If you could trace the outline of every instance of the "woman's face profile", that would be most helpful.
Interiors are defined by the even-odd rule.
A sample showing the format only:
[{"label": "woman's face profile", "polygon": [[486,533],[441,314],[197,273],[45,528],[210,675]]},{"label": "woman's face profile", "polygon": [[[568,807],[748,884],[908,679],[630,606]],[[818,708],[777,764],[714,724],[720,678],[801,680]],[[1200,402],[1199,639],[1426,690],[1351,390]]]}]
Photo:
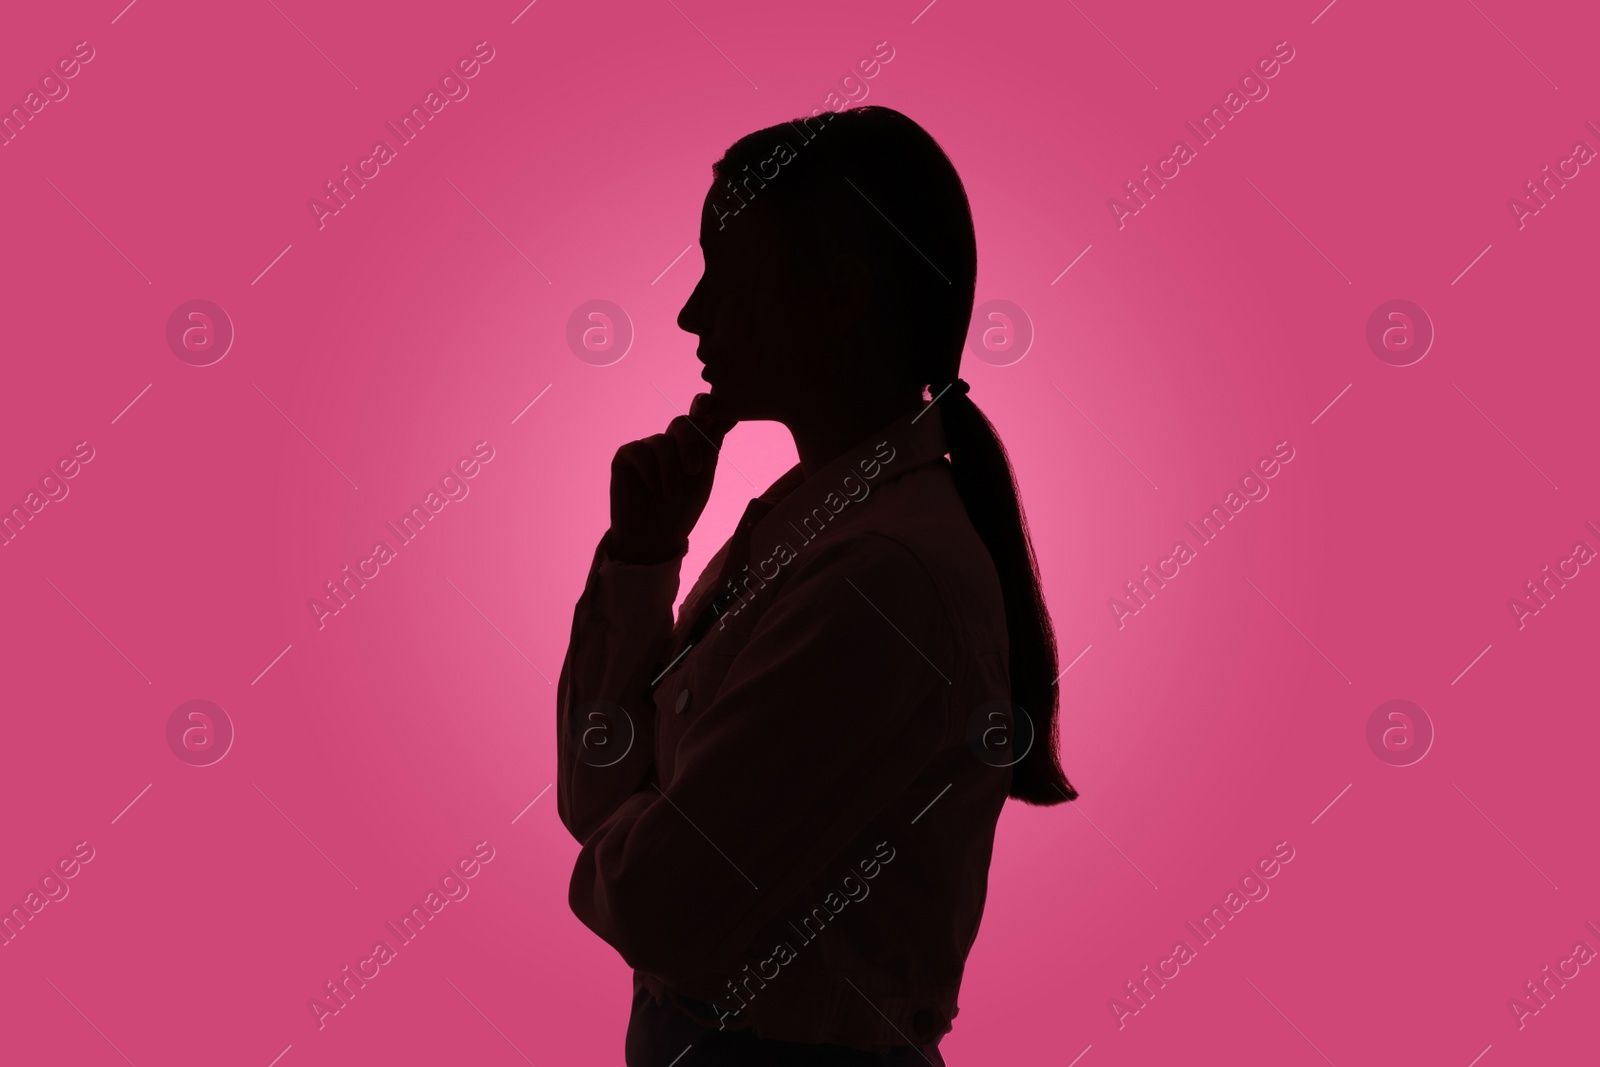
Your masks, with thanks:
[{"label": "woman's face profile", "polygon": [[821,344],[819,307],[807,309],[804,294],[811,286],[793,270],[793,248],[778,226],[752,203],[734,215],[726,209],[737,201],[713,188],[703,203],[700,233],[705,272],[678,315],[679,328],[700,337],[696,355],[705,365],[701,375],[709,384],[718,411],[735,420],[786,420],[785,416],[811,404],[818,395],[823,362],[829,358],[829,346]]}]

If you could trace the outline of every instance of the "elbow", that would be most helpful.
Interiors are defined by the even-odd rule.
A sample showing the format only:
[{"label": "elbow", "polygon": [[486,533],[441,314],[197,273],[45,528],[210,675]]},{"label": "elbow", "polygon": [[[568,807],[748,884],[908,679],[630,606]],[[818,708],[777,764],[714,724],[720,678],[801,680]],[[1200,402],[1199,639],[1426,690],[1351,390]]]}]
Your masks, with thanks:
[{"label": "elbow", "polygon": [[557,804],[559,819],[571,835],[582,845],[585,838],[582,827],[573,810],[567,790],[563,787],[558,789]]},{"label": "elbow", "polygon": [[675,945],[668,944],[658,930],[638,929],[630,931],[622,944],[617,946],[619,954],[631,968],[666,978],[687,973],[692,956]]},{"label": "elbow", "polygon": [[563,779],[563,787],[559,789],[557,798],[558,816],[569,832],[580,845],[588,845],[602,830],[632,794],[622,797],[603,794],[593,795],[575,783],[568,784]]},{"label": "elbow", "polygon": [[717,932],[705,928],[690,913],[694,907],[675,900],[664,879],[625,874],[601,880],[595,877],[592,853],[586,848],[579,858],[570,886],[569,903],[576,916],[617,951],[631,968],[665,977],[687,973],[699,962],[703,962],[712,941],[717,940]]},{"label": "elbow", "polygon": [[586,816],[577,802],[564,774],[558,784],[556,801],[559,819],[568,831],[579,844],[583,844],[598,827],[601,821],[590,813]]}]

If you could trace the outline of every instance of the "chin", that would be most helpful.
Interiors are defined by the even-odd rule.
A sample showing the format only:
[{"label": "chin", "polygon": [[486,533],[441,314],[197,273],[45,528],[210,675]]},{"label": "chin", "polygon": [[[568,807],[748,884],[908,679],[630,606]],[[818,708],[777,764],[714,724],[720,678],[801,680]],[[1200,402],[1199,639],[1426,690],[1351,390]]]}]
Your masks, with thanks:
[{"label": "chin", "polygon": [[720,412],[727,417],[740,421],[744,420],[746,410],[749,406],[736,388],[730,387],[727,383],[712,381],[706,390]]}]

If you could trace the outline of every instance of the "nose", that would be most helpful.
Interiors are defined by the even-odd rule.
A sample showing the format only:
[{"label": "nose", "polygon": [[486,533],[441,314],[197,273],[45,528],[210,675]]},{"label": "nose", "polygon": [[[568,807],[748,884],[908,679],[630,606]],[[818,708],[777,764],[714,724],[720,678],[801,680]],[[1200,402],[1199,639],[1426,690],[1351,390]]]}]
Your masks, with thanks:
[{"label": "nose", "polygon": [[677,324],[683,331],[702,336],[701,309],[705,284],[705,277],[703,273],[699,281],[681,309],[677,317]]}]

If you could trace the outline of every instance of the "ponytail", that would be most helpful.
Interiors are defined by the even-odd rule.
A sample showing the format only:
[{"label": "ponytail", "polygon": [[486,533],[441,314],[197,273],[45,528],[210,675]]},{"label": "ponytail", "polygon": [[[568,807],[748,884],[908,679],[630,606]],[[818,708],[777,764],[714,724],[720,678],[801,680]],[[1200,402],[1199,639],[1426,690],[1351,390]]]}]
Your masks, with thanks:
[{"label": "ponytail", "polygon": [[1033,724],[1028,751],[1014,766],[1009,796],[1037,806],[1051,806],[1078,798],[1058,759],[1058,658],[1053,626],[1044,604],[1036,560],[1009,458],[990,421],[966,394],[965,383],[958,380],[939,400],[955,484],[971,521],[994,562],[1003,592],[1009,641],[1010,702],[1024,710]]}]

